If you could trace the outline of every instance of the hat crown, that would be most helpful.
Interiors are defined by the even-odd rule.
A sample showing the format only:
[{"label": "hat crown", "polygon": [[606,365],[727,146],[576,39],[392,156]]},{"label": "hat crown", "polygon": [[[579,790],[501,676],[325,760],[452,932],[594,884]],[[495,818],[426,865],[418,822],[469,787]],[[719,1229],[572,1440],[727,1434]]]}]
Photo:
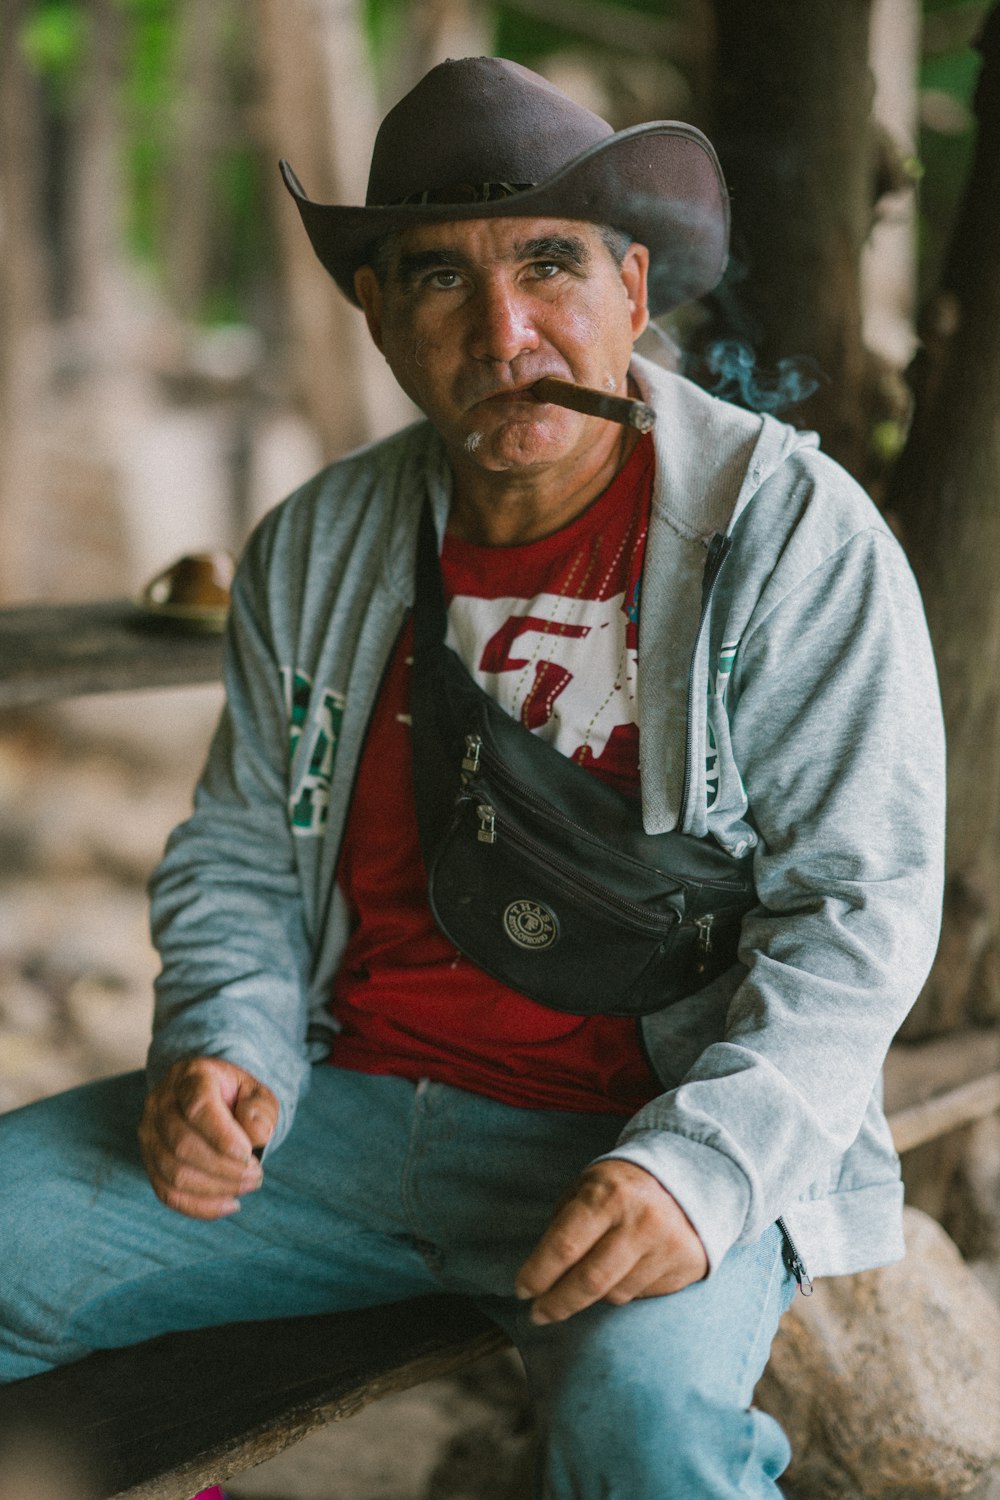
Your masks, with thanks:
[{"label": "hat crown", "polygon": [[438,64],[385,116],[375,141],[366,199],[368,205],[396,204],[422,191],[438,192],[456,185],[488,182],[537,183],[546,180],[586,150],[614,133],[610,124],[571,100],[538,75],[504,58],[464,58]]}]

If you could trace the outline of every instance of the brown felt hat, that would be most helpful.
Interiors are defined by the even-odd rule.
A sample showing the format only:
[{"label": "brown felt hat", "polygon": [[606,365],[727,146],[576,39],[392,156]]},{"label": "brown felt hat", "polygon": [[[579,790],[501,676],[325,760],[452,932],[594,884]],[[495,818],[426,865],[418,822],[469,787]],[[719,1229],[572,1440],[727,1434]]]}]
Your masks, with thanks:
[{"label": "brown felt hat", "polygon": [[481,57],[446,61],[432,69],[386,116],[375,140],[365,207],[320,204],[308,199],[287,161],[280,164],[285,183],[294,198],[316,254],[346,296],[354,302],[353,273],[368,261],[374,242],[387,233],[420,223],[517,216],[580,219],[621,228],[650,250],[649,305],[654,316],[710,291],[722,276],[727,256],[730,205],[715,151],[700,131],[686,123],[656,120],[615,133],[605,120],[574,102],[538,74],[503,58]]}]

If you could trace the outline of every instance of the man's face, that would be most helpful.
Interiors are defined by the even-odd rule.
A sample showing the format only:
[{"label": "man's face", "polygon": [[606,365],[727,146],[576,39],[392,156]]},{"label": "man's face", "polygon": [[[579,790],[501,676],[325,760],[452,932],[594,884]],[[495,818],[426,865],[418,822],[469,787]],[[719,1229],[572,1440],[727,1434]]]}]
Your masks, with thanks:
[{"label": "man's face", "polygon": [[383,287],[369,266],[358,271],[355,284],[373,336],[402,387],[439,430],[454,461],[496,471],[530,471],[577,459],[608,424],[535,400],[526,388],[547,374],[623,394],[633,342],[646,324],[646,248],[633,243],[619,268],[596,226],[580,221],[510,217],[414,227],[401,234]]}]

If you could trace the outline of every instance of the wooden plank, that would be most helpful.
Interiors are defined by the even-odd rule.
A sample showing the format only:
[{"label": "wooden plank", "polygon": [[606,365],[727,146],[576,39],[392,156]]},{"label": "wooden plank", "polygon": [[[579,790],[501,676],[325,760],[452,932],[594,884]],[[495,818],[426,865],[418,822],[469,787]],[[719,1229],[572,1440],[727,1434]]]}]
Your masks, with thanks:
[{"label": "wooden plank", "polygon": [[20,606],[0,610],[0,709],[27,706],[67,696],[195,684],[216,681],[221,677],[223,643],[220,634],[196,632],[148,615],[126,599],[81,604]]},{"label": "wooden plank", "polygon": [[885,1068],[885,1104],[894,1141],[901,1154],[1000,1111],[1000,1032],[995,1028],[970,1027],[918,1043],[898,1043],[890,1049]]},{"label": "wooden plank", "polygon": [[890,1119],[900,1111],[922,1103],[933,1096],[961,1086],[1000,1068],[1000,1028],[969,1027],[916,1043],[897,1043],[890,1048],[885,1067],[885,1106]]},{"label": "wooden plank", "polygon": [[34,1433],[39,1444],[73,1438],[79,1471],[96,1475],[95,1495],[102,1500],[180,1500],[272,1456],[320,1425],[351,1415],[372,1400],[457,1368],[505,1344],[503,1334],[466,1299],[438,1296],[353,1312],[239,1324],[166,1336],[125,1349],[100,1352],[72,1365],[0,1389],[0,1434]]},{"label": "wooden plank", "polygon": [[896,1150],[902,1153],[987,1117],[1000,1109],[1000,1072],[994,1072],[970,1081],[894,1113],[889,1119]]}]

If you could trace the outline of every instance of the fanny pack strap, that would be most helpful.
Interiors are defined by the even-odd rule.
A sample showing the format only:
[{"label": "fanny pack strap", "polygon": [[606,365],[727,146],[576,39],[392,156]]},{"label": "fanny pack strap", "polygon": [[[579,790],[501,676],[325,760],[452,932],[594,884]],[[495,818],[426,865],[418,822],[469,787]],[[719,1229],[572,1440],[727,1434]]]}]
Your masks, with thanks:
[{"label": "fanny pack strap", "polygon": [[417,537],[415,598],[413,612],[414,656],[411,672],[410,699],[414,796],[421,849],[427,866],[450,820],[459,785],[458,778],[461,745],[448,711],[445,665],[447,614],[442,583],[436,530],[430,503],[425,499],[422,505]]},{"label": "fanny pack strap", "polygon": [[430,653],[445,640],[447,629],[447,614],[442,583],[436,530],[430,503],[425,499],[422,505],[418,529],[416,556],[416,586],[413,616],[415,657]]}]

